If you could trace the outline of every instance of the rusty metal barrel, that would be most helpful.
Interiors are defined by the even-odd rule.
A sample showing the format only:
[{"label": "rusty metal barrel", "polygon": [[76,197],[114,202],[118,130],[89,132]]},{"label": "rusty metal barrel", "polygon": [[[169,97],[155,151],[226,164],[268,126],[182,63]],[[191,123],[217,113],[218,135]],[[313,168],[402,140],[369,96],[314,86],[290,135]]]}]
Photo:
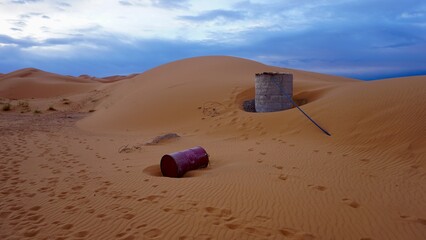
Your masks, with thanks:
[{"label": "rusty metal barrel", "polygon": [[189,149],[164,155],[161,159],[160,166],[163,176],[170,177],[178,178],[183,176],[188,171],[207,167],[209,162],[209,156],[203,147],[198,146]]}]

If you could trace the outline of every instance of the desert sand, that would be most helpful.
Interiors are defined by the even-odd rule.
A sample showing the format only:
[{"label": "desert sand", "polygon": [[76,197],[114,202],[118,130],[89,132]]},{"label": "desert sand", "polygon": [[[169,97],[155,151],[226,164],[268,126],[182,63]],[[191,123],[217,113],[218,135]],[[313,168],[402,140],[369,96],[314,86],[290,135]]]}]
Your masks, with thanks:
[{"label": "desert sand", "polygon": [[[426,76],[411,77],[367,82],[358,80],[297,70],[274,67],[245,59],[218,56],[186,59],[166,64],[140,74],[99,79],[86,76],[74,77],[58,75],[35,69],[25,69],[0,76],[0,182],[0,239],[268,239],[426,239]],[[333,136],[326,136],[296,109],[270,113],[249,113],[242,109],[243,101],[254,98],[254,74],[267,71],[294,73],[294,98],[306,102],[302,108]],[[196,146],[203,146],[211,156],[208,168],[188,172],[183,178],[168,178],[161,175],[159,164],[163,155]],[[175,132],[180,137],[148,144],[156,137]]]}]

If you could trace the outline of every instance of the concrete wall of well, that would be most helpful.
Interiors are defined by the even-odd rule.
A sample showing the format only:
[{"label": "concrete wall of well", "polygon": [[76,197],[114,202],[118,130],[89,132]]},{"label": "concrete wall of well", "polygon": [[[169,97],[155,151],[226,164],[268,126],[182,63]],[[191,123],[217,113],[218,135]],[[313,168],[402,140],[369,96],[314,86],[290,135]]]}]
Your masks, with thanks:
[{"label": "concrete wall of well", "polygon": [[283,91],[288,96],[292,98],[293,96],[293,75],[288,73],[277,73],[265,72],[256,74],[255,79],[255,106],[256,112],[271,112],[284,110],[292,108],[293,106],[292,102],[281,92]]}]

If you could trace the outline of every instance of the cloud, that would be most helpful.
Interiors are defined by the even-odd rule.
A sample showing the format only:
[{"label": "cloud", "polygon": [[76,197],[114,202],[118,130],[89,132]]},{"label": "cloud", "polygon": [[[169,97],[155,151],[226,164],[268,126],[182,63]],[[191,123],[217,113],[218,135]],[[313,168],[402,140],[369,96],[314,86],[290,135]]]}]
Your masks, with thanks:
[{"label": "cloud", "polygon": [[[101,76],[139,72],[163,63],[183,58],[204,55],[231,55],[260,61],[267,64],[367,79],[425,72],[426,53],[426,3],[422,0],[408,0],[404,5],[395,0],[353,0],[331,1],[327,0],[271,1],[247,1],[221,0],[213,1],[177,0],[119,0],[98,5],[93,1],[73,2],[73,11],[58,11],[58,6],[71,7],[67,0],[53,4],[41,3],[39,7],[33,5],[30,12],[19,6],[10,7],[11,3],[3,3],[0,13],[7,25],[0,36],[0,71],[7,72],[21,67],[30,66],[65,74],[78,75],[84,73]],[[95,18],[86,12],[96,7],[98,13]],[[50,16],[54,17],[55,21],[46,21]]]},{"label": "cloud", "polygon": [[27,26],[26,20],[10,20],[9,22],[13,23],[11,24],[18,28],[22,28]]},{"label": "cloud", "polygon": [[415,19],[424,18],[426,14],[425,12],[418,11],[414,11],[412,12],[403,12],[400,16],[401,19]]},{"label": "cloud", "polygon": [[7,35],[1,34],[0,35],[0,43],[5,44],[12,44],[16,46],[19,46],[19,48],[23,48],[35,45],[37,43],[30,39],[19,39],[13,38]]},{"label": "cloud", "polygon": [[71,7],[72,5],[70,3],[64,2],[59,2],[56,4],[62,7]]},{"label": "cloud", "polygon": [[133,4],[129,1],[125,0],[121,0],[120,2],[119,0],[119,4],[123,5],[124,6],[132,6]]},{"label": "cloud", "polygon": [[217,10],[206,11],[194,16],[181,16],[179,17],[180,19],[192,21],[197,22],[202,22],[213,21],[218,19],[232,21],[239,20],[243,20],[245,17],[245,13],[240,11],[226,10],[217,9]]},{"label": "cloud", "polygon": [[[88,34],[82,34],[74,37],[50,39],[40,42],[29,39],[21,40],[12,38],[4,35],[0,35],[0,44],[6,45],[0,48],[0,54],[7,57],[0,59],[0,72],[7,72],[8,63],[14,62],[14,69],[31,66],[54,72],[71,75],[79,75],[84,73],[97,76],[105,76],[119,74],[127,74],[137,72],[142,72],[158,65],[183,58],[207,55],[229,55],[247,58],[273,65],[321,72],[368,79],[407,74],[418,74],[425,70],[421,63],[426,62],[426,56],[418,53],[426,51],[426,44],[422,42],[395,49],[380,49],[369,47],[374,45],[374,41],[360,42],[352,40],[350,35],[343,39],[336,38],[332,41],[334,34],[313,39],[309,33],[289,34],[284,35],[274,32],[263,31],[255,33],[265,37],[259,37],[240,45],[224,45],[220,43],[179,40],[165,40],[157,39],[135,40],[128,39],[124,36],[106,35],[102,37],[88,37]],[[414,60],[406,62],[407,57]],[[255,32],[248,32],[246,34],[251,35]],[[8,56],[7,51],[14,54]],[[312,34],[319,34],[319,30]],[[53,60],[56,64],[51,64]]]},{"label": "cloud", "polygon": [[19,4],[28,4],[38,2],[44,1],[42,0],[13,0],[9,2],[12,2],[10,3]]},{"label": "cloud", "polygon": [[38,16],[42,15],[42,13],[38,13],[32,12],[30,13],[22,14],[18,17],[21,19],[29,19],[33,17],[34,16]]},{"label": "cloud", "polygon": [[189,8],[190,4],[189,5],[189,0],[151,0],[151,4],[156,7],[160,8],[171,9],[176,8],[185,9]]}]

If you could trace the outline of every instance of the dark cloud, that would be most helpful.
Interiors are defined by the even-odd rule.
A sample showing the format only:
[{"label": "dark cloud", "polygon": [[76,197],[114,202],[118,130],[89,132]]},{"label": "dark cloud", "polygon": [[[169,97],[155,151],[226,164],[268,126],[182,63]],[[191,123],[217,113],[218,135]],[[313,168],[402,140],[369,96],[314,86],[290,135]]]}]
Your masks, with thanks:
[{"label": "dark cloud", "polygon": [[183,16],[179,17],[180,19],[192,21],[196,22],[200,22],[213,21],[218,19],[227,20],[241,20],[245,18],[246,17],[245,13],[240,11],[227,10],[223,10],[217,9],[219,10],[214,10],[203,12],[197,15],[193,16]]},{"label": "dark cloud", "polygon": [[[370,79],[406,75],[414,75],[426,72],[424,64],[426,56],[421,53],[426,52],[426,42],[419,41],[408,46],[400,46],[396,48],[376,48],[374,39],[378,36],[373,36],[365,41],[359,41],[351,34],[338,31],[320,35],[320,30],[294,34],[290,33],[286,34],[267,31],[261,32],[256,31],[246,32],[247,38],[252,35],[252,40],[238,45],[216,43],[212,42],[201,42],[177,40],[161,40],[157,39],[133,41],[134,42],[120,41],[120,36],[108,35],[96,38],[83,34],[67,38],[61,38],[49,39],[41,43],[30,39],[22,40],[14,39],[4,35],[0,35],[0,43],[15,45],[0,48],[0,54],[7,57],[0,59],[0,72],[8,72],[19,68],[31,66],[58,73],[72,75],[79,75],[84,73],[97,76],[103,76],[141,72],[153,67],[172,61],[189,57],[208,55],[229,55],[252,59],[271,65],[308,70],[364,79]],[[24,50],[34,47],[63,46],[81,46],[76,50],[80,54],[71,54],[64,59],[55,54],[48,56],[34,54]],[[102,49],[92,48],[85,48],[85,45],[102,46]],[[10,56],[4,52],[16,52]],[[318,37],[312,38],[313,34]]]},{"label": "dark cloud", "polygon": [[33,40],[29,39],[16,39],[11,37],[7,35],[0,34],[0,43],[6,44],[10,44],[17,45],[20,49],[33,46],[36,44]]}]

